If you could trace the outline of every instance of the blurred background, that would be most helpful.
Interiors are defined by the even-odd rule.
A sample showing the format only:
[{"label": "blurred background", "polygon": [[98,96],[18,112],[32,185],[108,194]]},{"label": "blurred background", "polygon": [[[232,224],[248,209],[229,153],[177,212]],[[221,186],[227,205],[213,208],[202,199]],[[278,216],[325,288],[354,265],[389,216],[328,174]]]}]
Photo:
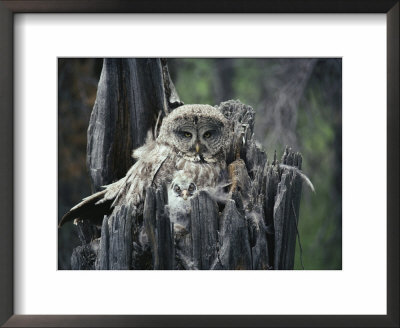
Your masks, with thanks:
[{"label": "blurred background", "polygon": [[[307,174],[317,191],[313,193],[304,184],[300,208],[299,231],[302,251],[297,243],[295,269],[302,269],[301,260],[305,269],[333,270],[342,269],[342,84],[342,62],[340,58],[258,58],[178,59],[169,58],[168,63],[171,77],[183,103],[200,103],[214,105],[230,99],[237,99],[253,107],[256,112],[255,134],[270,160],[276,150],[279,159],[286,145],[303,154],[303,172]],[[86,135],[91,111],[94,103],[103,60],[99,58],[67,58],[58,60],[58,220],[74,205],[91,193],[86,164]],[[58,261],[59,269],[70,269],[70,259],[73,248],[80,244],[75,228],[71,223],[58,230]]]}]

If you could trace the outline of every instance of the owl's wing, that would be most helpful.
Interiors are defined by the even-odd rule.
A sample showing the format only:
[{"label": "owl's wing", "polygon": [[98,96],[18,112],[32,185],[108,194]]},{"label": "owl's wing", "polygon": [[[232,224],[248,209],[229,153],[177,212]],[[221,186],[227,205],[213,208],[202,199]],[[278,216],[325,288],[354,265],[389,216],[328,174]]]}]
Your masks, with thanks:
[{"label": "owl's wing", "polygon": [[123,178],[109,185],[103,187],[105,189],[85,198],[68,212],[63,217],[59,224],[59,228],[66,222],[76,219],[88,219],[96,224],[100,225],[103,219],[104,215],[109,215],[114,207],[122,204],[129,205],[133,208],[138,208],[140,204],[144,201],[145,189],[153,183],[155,177],[170,153],[169,148],[163,145],[159,145],[155,142],[151,142],[138,149],[133,153],[133,157],[139,160],[134,164]]}]

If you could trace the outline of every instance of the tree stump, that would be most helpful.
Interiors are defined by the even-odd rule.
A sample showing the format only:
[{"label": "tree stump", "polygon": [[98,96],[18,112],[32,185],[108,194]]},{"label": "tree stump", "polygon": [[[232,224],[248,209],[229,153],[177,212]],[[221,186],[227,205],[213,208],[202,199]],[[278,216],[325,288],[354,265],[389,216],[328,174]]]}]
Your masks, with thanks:
[{"label": "tree stump", "polygon": [[[220,199],[205,191],[198,192],[191,200],[191,211],[188,217],[189,229],[183,235],[177,234],[165,208],[168,202],[166,188],[147,187],[142,216],[132,216],[129,206],[118,206],[104,216],[101,230],[97,229],[86,219],[78,223],[77,228],[82,244],[74,250],[70,264],[74,270],[89,269],[109,270],[122,269],[153,269],[160,270],[181,269],[186,270],[293,269],[302,180],[297,170],[288,167],[301,168],[302,156],[286,147],[280,164],[275,155],[272,162],[267,161],[267,156],[257,144],[254,135],[255,112],[251,107],[231,99],[216,106],[234,125],[234,136],[226,158],[229,174],[232,184],[226,188],[226,195]],[[87,163],[93,191],[97,191],[103,185],[111,183],[123,177],[133,162],[131,156],[132,150],[142,145],[149,130],[155,133],[160,121],[175,108],[183,104],[179,99],[169,75],[166,60],[154,59],[105,59],[88,131]]]}]

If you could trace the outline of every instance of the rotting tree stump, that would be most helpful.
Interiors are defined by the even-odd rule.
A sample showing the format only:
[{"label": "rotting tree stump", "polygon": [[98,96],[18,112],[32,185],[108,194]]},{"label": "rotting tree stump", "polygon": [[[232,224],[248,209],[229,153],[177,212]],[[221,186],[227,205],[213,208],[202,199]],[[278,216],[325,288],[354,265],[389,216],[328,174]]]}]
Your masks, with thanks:
[{"label": "rotting tree stump", "polygon": [[[82,245],[74,249],[71,259],[72,270],[94,269],[105,270],[153,269],[160,270],[181,269],[185,270],[284,269],[293,269],[302,180],[296,170],[287,169],[287,165],[301,169],[302,156],[286,148],[279,163],[275,153],[271,163],[267,160],[267,156],[257,144],[253,133],[255,113],[250,106],[231,100],[216,106],[234,125],[234,137],[226,157],[228,172],[232,182],[226,197],[219,199],[204,191],[198,192],[191,200],[191,211],[187,218],[190,228],[185,235],[176,234],[165,207],[168,202],[166,188],[155,189],[151,186],[147,187],[143,215],[132,217],[128,205],[115,207],[112,212],[104,215],[101,231],[87,220],[78,221],[77,229]],[[87,163],[93,191],[99,190],[101,186],[120,179],[134,162],[131,157],[132,150],[143,144],[148,130],[157,129],[159,122],[175,108],[183,104],[179,99],[169,75],[166,60],[156,59],[105,59],[95,102],[88,129]]]}]

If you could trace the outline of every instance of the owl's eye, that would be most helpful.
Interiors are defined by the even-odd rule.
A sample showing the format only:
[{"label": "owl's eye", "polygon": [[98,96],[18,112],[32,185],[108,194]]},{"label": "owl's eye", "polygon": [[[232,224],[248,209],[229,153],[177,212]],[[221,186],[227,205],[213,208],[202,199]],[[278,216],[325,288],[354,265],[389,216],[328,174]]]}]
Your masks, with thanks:
[{"label": "owl's eye", "polygon": [[192,133],[188,132],[184,132],[184,136],[187,138],[191,138],[192,137]]},{"label": "owl's eye", "polygon": [[179,193],[181,190],[179,186],[177,185],[174,187],[175,191]]},{"label": "owl's eye", "polygon": [[196,186],[192,183],[191,183],[188,189],[188,191],[192,193],[196,188]]},{"label": "owl's eye", "polygon": [[206,138],[210,138],[212,133],[210,132],[212,131],[208,131],[204,133],[203,137]]}]

